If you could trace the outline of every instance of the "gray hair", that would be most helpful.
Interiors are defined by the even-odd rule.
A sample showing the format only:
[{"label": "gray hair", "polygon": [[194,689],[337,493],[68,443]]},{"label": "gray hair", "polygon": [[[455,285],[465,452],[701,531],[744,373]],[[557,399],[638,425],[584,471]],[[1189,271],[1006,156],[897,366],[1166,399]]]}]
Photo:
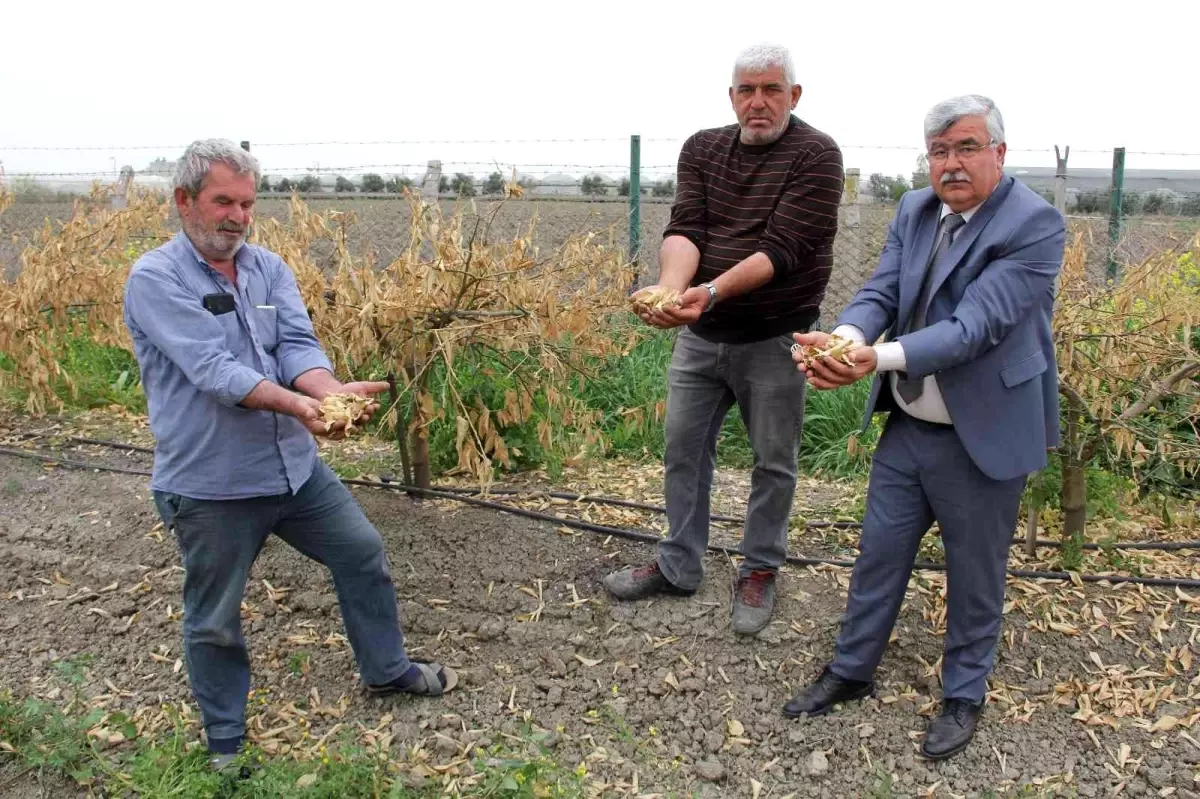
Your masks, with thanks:
[{"label": "gray hair", "polygon": [[204,181],[214,164],[221,163],[229,167],[237,174],[253,174],[256,186],[260,180],[261,172],[258,160],[248,152],[230,140],[224,139],[204,139],[191,142],[178,162],[174,177],[174,187],[184,189],[190,197],[195,197],[200,191]]},{"label": "gray hair", "polygon": [[792,59],[788,50],[781,46],[766,44],[757,44],[742,51],[735,60],[732,81],[736,85],[738,78],[738,73],[742,71],[762,72],[771,67],[779,67],[783,69],[785,80],[788,87],[795,85],[795,71]]},{"label": "gray hair", "polygon": [[926,115],[924,125],[926,147],[933,138],[943,133],[961,119],[970,116],[981,116],[985,118],[988,133],[994,143],[1000,144],[1005,142],[1004,124],[1000,111],[990,98],[980,95],[964,95],[945,100],[935,105]]}]

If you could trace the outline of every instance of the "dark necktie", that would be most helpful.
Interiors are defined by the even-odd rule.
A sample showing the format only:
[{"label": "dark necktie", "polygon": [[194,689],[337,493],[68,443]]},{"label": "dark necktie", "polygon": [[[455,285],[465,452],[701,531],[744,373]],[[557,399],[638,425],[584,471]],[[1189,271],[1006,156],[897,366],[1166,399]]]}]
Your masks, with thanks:
[{"label": "dark necktie", "polygon": [[[937,270],[938,265],[951,248],[956,233],[965,222],[960,214],[955,213],[944,217],[941,224],[942,234],[936,248],[927,264],[917,302],[905,333],[925,328],[926,318],[926,308],[930,300],[929,291],[932,284],[932,276]],[[897,391],[906,403],[912,403],[923,394],[923,379],[908,379],[907,374],[902,371],[897,374]]]}]

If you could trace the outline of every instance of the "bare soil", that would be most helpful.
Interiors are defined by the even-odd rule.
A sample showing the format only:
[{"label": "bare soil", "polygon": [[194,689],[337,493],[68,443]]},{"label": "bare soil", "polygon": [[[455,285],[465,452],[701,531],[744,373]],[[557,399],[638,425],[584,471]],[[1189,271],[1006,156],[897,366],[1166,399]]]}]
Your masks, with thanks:
[{"label": "bare soil", "polygon": [[[790,721],[779,713],[784,702],[818,673],[830,654],[848,583],[847,570],[784,568],[774,621],[749,641],[729,631],[733,562],[710,556],[702,589],[694,598],[614,603],[599,583],[608,570],[652,558],[651,548],[494,512],[371,489],[352,489],[386,541],[410,653],[450,663],[463,677],[459,689],[440,700],[367,698],[361,690],[326,571],[272,539],[255,565],[242,613],[253,658],[252,737],[281,754],[304,755],[332,730],[388,746],[418,784],[438,765],[459,769],[478,747],[514,740],[528,727],[549,732],[550,756],[573,768],[581,762],[604,795],[662,794],[712,796],[761,796],[975,796],[1024,790],[1035,795],[1197,796],[1200,789],[1200,729],[1187,732],[1197,716],[1200,608],[1169,591],[1015,581],[989,703],[970,749],[944,764],[925,763],[917,754],[921,731],[939,696],[937,674],[944,627],[943,581],[931,574],[916,576],[879,675],[878,696],[821,719]],[[77,690],[86,701],[148,719],[165,704],[194,710],[181,661],[179,556],[169,534],[163,535],[143,477],[59,469],[0,455],[0,690],[64,702]],[[37,781],[0,760],[0,785],[5,796],[41,796]],[[146,458],[90,451],[88,459],[145,467]],[[1084,724],[1081,702],[1110,723]],[[70,784],[50,782],[49,795],[74,795]],[[64,677],[76,666],[84,676],[76,689]],[[1073,679],[1097,688],[1068,691]]]}]

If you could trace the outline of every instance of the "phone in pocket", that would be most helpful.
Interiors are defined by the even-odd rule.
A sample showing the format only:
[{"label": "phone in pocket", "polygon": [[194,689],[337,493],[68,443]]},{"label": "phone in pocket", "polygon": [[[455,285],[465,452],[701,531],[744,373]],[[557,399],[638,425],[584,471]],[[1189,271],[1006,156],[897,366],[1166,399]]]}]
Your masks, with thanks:
[{"label": "phone in pocket", "polygon": [[234,302],[234,298],[232,294],[223,292],[224,293],[212,293],[204,296],[202,302],[204,308],[214,315],[220,315],[234,311],[235,307]]}]

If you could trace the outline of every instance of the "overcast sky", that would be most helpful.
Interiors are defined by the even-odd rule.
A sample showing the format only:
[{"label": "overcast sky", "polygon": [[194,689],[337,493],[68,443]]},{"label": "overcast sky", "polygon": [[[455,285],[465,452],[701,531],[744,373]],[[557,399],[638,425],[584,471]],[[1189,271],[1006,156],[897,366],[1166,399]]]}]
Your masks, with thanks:
[{"label": "overcast sky", "polygon": [[[630,133],[643,135],[642,164],[672,169],[682,140],[697,129],[733,122],[727,95],[733,58],[742,47],[764,40],[790,47],[804,91],[797,114],[841,143],[847,168],[908,174],[922,146],[921,119],[930,104],[951,95],[976,91],[994,97],[1006,119],[1010,165],[1053,166],[1053,144],[1072,144],[1071,167],[1108,167],[1114,145],[1129,149],[1128,168],[1200,168],[1200,158],[1133,155],[1140,151],[1200,153],[1195,32],[1200,26],[1200,2],[1139,1],[1105,16],[1094,3],[1063,0],[958,3],[866,2],[723,3],[706,12],[695,2],[398,2],[187,4],[91,1],[6,3],[0,64],[0,160],[7,172],[109,171],[126,163],[140,169],[157,156],[175,159],[188,140],[211,135],[249,141],[268,172],[411,164],[370,170],[419,176],[427,159],[441,158],[449,170],[487,174],[492,163],[533,173],[599,171],[618,176],[628,163]],[[279,142],[559,139],[545,143],[270,146]],[[168,145],[161,149],[61,151],[12,149],[33,146],[102,148]]]}]

